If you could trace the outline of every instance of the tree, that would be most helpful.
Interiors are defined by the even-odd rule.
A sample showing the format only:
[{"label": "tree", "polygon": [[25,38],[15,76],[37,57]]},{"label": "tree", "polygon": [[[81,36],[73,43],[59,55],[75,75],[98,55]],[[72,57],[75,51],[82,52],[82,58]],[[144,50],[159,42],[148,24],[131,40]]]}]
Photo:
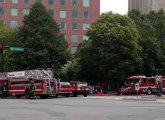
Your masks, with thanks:
[{"label": "tree", "polygon": [[18,30],[17,29],[13,29],[7,28],[2,20],[0,20],[0,44],[9,45],[10,45],[10,44],[12,40],[16,40],[17,38]]},{"label": "tree", "polygon": [[156,71],[155,75],[156,74],[160,74],[165,75],[165,66],[164,68],[165,62],[165,14],[163,10],[161,8],[161,10],[157,12],[152,11],[148,14],[147,18],[148,16],[148,19],[153,27],[154,27],[155,31],[155,36],[159,44],[160,44],[158,49],[161,49],[160,59],[158,60],[157,60],[159,64],[156,68],[155,72]]},{"label": "tree", "polygon": [[[162,17],[158,17],[158,15],[155,12],[150,12],[150,14],[148,15],[143,15],[138,11],[133,11],[135,10],[128,12],[128,15],[135,23],[137,27],[138,31],[140,35],[140,45],[141,45],[143,49],[142,48],[141,56],[143,59],[143,64],[140,66],[139,66],[141,69],[141,71],[139,71],[139,74],[143,74],[149,76],[154,75],[156,70],[161,69],[163,61],[163,55],[161,45],[162,42],[158,39],[160,38],[158,34],[156,33],[159,33],[157,29],[158,26],[163,26],[158,24],[162,24],[161,22],[159,23],[160,19],[158,21],[158,18],[164,18],[163,17],[164,16],[161,11],[159,14],[162,13],[159,16],[163,16]],[[163,21],[163,20],[164,19],[160,20]]]},{"label": "tree", "polygon": [[[19,40],[14,42],[15,46],[20,47],[26,48],[26,51],[21,53],[20,52],[16,52],[12,54],[13,58],[14,58],[12,62],[13,69],[17,70],[24,69],[43,68],[47,68],[54,64],[57,68],[66,63],[69,57],[69,53],[67,51],[67,43],[64,38],[64,36],[60,33],[59,28],[59,26],[48,13],[45,8],[41,3],[37,2],[32,6],[32,7],[28,16],[25,16],[23,21],[23,25],[19,30]],[[22,57],[17,57],[20,56]]]},{"label": "tree", "polygon": [[59,75],[62,81],[75,81],[80,80],[79,75],[79,70],[78,59],[74,59],[71,61],[67,61],[69,62],[62,67],[62,68],[57,71],[58,77]]},{"label": "tree", "polygon": [[80,48],[78,57],[79,57],[80,70],[87,73],[85,74],[87,75],[91,74],[98,77],[94,78],[101,83],[102,82],[108,83],[108,82],[115,88],[119,82],[125,79],[128,75],[133,74],[139,65],[142,61],[141,57],[140,56],[141,48],[139,45],[139,36],[138,32],[134,23],[129,17],[116,14],[110,12],[108,13],[102,14],[100,18],[96,21],[88,31],[87,35],[89,36],[90,41],[86,44],[81,46]]},{"label": "tree", "polygon": [[163,40],[161,41],[165,40],[165,14],[163,10],[161,8],[161,10],[157,12],[153,11],[150,12],[147,16],[148,19],[150,23],[153,27],[155,30],[155,37],[159,40]]},{"label": "tree", "polygon": [[66,75],[67,79],[71,81],[72,79],[72,81],[75,80],[73,81],[79,80],[79,70],[78,59],[73,59],[69,65],[66,69]]}]

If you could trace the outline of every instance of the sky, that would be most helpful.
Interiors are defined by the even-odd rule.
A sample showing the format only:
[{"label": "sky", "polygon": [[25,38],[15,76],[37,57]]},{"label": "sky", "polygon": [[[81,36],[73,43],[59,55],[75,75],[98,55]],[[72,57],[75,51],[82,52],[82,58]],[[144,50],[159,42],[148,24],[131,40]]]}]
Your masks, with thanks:
[{"label": "sky", "polygon": [[128,8],[128,0],[100,0],[101,8],[100,9],[101,13],[111,11],[114,13],[118,13],[123,15],[126,14],[127,14]]}]

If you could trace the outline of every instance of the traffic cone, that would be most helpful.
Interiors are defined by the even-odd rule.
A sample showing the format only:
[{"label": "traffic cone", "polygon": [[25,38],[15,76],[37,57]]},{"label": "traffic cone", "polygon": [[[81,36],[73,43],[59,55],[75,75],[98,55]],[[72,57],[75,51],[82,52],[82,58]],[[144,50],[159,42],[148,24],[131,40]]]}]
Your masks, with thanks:
[{"label": "traffic cone", "polygon": [[105,96],[105,95],[102,90],[96,94],[99,96]]}]

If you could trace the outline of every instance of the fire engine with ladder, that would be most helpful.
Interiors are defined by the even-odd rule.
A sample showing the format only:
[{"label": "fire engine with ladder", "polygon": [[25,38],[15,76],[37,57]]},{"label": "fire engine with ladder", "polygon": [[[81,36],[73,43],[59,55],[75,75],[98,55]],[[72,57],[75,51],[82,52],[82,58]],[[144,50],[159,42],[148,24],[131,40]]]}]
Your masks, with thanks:
[{"label": "fire engine with ladder", "polygon": [[60,80],[55,78],[53,78],[53,73],[50,69],[44,70],[46,69],[35,69],[33,70],[18,71],[14,72],[6,72],[5,75],[1,76],[0,79],[0,85],[1,85],[5,82],[7,82],[8,87],[8,91],[7,95],[10,96],[16,96],[17,98],[21,98],[23,96],[27,96],[25,91],[27,90],[31,83],[31,81],[32,79],[36,89],[36,96],[39,96],[41,98],[46,98],[50,96],[56,96],[60,91]]}]

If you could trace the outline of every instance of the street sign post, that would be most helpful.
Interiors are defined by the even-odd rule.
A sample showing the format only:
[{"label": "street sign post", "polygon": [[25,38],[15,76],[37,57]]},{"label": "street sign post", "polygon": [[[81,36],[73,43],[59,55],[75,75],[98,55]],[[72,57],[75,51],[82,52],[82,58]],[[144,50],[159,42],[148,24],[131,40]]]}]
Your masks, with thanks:
[{"label": "street sign post", "polygon": [[139,83],[135,83],[135,89],[137,93],[137,98],[138,100],[138,95],[139,93],[138,92],[140,88]]}]

